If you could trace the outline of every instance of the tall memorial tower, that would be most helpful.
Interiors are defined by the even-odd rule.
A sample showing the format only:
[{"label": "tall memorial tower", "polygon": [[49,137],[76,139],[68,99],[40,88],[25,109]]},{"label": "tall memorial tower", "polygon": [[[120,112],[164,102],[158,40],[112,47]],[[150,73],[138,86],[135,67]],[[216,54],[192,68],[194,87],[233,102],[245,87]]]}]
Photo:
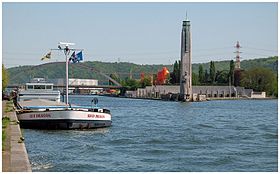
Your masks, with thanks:
[{"label": "tall memorial tower", "polygon": [[180,94],[179,99],[182,101],[191,101],[192,99],[192,70],[191,51],[191,39],[190,22],[186,16],[186,20],[183,21],[181,36],[181,65],[180,70],[181,68],[180,75]]}]

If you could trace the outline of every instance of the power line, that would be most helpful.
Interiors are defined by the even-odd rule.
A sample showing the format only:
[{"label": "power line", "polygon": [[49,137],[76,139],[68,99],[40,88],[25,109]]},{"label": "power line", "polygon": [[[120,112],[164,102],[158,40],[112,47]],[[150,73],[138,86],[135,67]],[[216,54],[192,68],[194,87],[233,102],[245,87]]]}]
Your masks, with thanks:
[{"label": "power line", "polygon": [[246,47],[244,47],[244,48],[256,50],[260,50],[270,52],[278,52],[278,50],[262,49],[260,48]]}]

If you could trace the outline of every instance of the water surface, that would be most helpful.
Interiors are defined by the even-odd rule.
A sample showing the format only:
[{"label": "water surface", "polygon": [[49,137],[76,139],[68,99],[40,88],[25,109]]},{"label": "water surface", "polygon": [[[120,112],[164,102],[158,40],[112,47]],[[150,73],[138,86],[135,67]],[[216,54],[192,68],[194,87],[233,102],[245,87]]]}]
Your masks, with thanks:
[{"label": "water surface", "polygon": [[[191,103],[168,102],[160,101],[127,99],[119,98],[99,97],[99,106],[111,109],[113,123],[112,127],[86,131],[74,130],[38,130],[24,129],[25,143],[32,166],[32,171],[65,172],[75,171],[82,172],[155,172],[200,172],[207,171],[224,172],[228,171],[233,172],[249,171],[258,172],[278,171],[278,142],[277,100],[248,100],[214,101]],[[80,105],[91,105],[92,96],[70,96],[70,103]]]}]

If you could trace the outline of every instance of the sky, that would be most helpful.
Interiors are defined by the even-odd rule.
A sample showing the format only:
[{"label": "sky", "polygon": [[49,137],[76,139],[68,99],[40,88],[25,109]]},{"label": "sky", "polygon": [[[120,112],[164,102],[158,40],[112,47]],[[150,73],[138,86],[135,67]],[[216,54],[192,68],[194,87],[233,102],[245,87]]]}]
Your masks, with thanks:
[{"label": "sky", "polygon": [[[25,65],[36,65],[48,62],[40,59],[49,52],[51,48],[57,48],[59,41],[72,42],[76,44],[73,48],[83,48],[84,61],[123,62],[129,62],[139,64],[171,64],[180,59],[180,52],[182,21],[187,17],[191,21],[192,43],[192,63],[202,63],[211,61],[234,60],[235,56],[235,45],[238,40],[241,46],[241,60],[266,57],[278,55],[278,7],[277,2],[250,2],[246,3],[240,2],[231,3],[227,2],[206,2],[192,3],[188,2],[172,3],[143,3],[130,2],[116,3],[109,2],[105,3],[90,2],[84,3],[69,3],[65,2],[57,3],[51,2],[47,3],[25,2],[2,2],[2,61],[6,68]],[[57,51],[52,51],[52,58],[48,61],[65,61],[64,53]]]}]

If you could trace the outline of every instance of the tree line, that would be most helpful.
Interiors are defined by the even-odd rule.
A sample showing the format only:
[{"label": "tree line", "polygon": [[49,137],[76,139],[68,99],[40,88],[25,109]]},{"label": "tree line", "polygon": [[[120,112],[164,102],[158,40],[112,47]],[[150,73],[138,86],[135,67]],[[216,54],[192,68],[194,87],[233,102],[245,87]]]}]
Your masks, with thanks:
[{"label": "tree line", "polygon": [[[217,62],[211,61],[209,63],[193,64],[192,81],[193,85],[229,85],[242,86],[246,88],[250,88],[256,91],[265,91],[269,95],[278,96],[278,83],[277,79],[278,65],[278,56],[266,58],[261,59],[245,60],[241,62],[244,70],[235,71],[234,65],[235,67],[234,61],[221,61]],[[180,61],[175,61],[174,65],[139,65],[128,63],[114,63],[92,62],[84,62],[89,66],[96,67],[104,72],[105,70],[110,72],[113,77],[129,90],[134,90],[138,88],[149,86],[154,84],[157,75],[156,71],[165,66],[171,71],[167,78],[165,85],[178,85],[180,82]],[[15,67],[6,69],[2,63],[2,91],[4,91],[9,81],[9,76],[12,77],[11,82],[16,84],[27,82],[30,77],[34,76],[38,77],[59,78],[64,78],[64,65],[49,64],[40,66],[40,68],[29,66]],[[97,74],[90,72],[85,69],[71,67],[69,73],[69,77],[76,78],[92,78],[99,79]],[[140,77],[140,72],[145,72],[145,75]],[[123,75],[129,71],[129,76],[125,76]],[[121,73],[111,73],[114,72],[120,72]],[[109,84],[107,80],[105,84]]]},{"label": "tree line", "polygon": [[[258,67],[250,68],[249,70],[235,69],[235,64],[232,59],[229,63],[228,67],[223,70],[216,70],[215,62],[210,60],[209,67],[209,72],[206,68],[205,70],[200,63],[198,74],[192,72],[192,83],[195,87],[196,85],[207,86],[239,86],[244,87],[248,89],[252,89],[257,92],[265,91],[268,96],[273,96],[278,97],[278,88],[277,75],[271,70],[267,68],[262,67]],[[110,75],[110,77],[116,80],[129,90],[135,90],[138,88],[143,88],[147,86],[156,85],[155,81],[157,74],[150,75],[141,77],[141,79],[134,79],[129,77],[122,79],[115,73]],[[164,85],[180,85],[180,72],[181,62],[176,60],[173,66],[173,71],[168,75],[166,83]],[[110,81],[109,84],[113,85]]]},{"label": "tree line", "polygon": [[5,90],[8,84],[9,80],[8,72],[7,71],[5,67],[4,68],[4,64],[2,64],[2,95]]},{"label": "tree line", "polygon": [[[228,68],[220,71],[216,70],[214,61],[210,61],[209,70],[205,69],[205,71],[201,63],[199,66],[198,74],[192,72],[192,84],[194,85],[209,86],[207,85],[235,86],[239,86],[244,87],[248,89],[252,89],[255,91],[260,92],[264,91],[269,96],[273,96],[278,97],[278,86],[277,75],[270,69],[262,67],[254,67],[247,70],[235,69],[235,64],[232,59],[229,63]],[[178,85],[180,82],[180,61],[175,61],[173,68],[173,72],[170,73],[170,78],[169,82],[173,85]]]}]

